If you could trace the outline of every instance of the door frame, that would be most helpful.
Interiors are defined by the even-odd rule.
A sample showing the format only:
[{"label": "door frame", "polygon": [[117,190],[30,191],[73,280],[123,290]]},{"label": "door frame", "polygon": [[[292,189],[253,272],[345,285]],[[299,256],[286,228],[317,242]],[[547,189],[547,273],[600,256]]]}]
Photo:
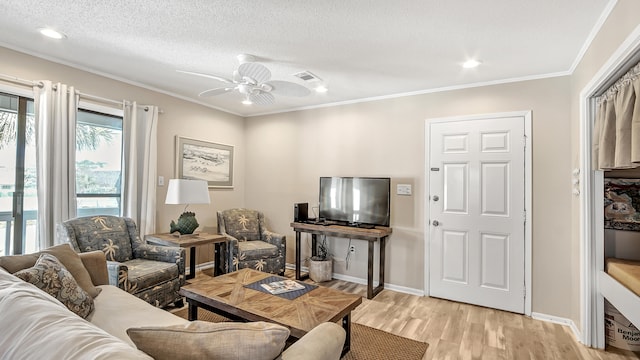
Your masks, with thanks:
[{"label": "door frame", "polygon": [[532,279],[532,246],[531,242],[532,226],[532,156],[531,145],[532,123],[531,125],[532,114],[531,110],[499,113],[480,114],[435,118],[429,118],[425,120],[425,164],[424,168],[425,190],[425,195],[423,204],[425,216],[424,221],[424,271],[425,277],[424,282],[425,296],[429,296],[430,292],[430,285],[429,280],[430,270],[429,266],[430,252],[430,209],[429,205],[430,201],[430,196],[429,192],[430,186],[429,174],[430,144],[430,124],[435,123],[467,121],[483,120],[512,117],[522,117],[524,122],[524,131],[525,135],[524,144],[525,168],[524,175],[525,187],[524,242],[525,253],[524,256],[524,286],[525,290],[524,303],[524,314],[530,316],[532,311],[531,306],[532,293],[531,289]]},{"label": "door frame", "polygon": [[599,271],[604,271],[604,228],[594,224],[603,224],[604,220],[603,202],[604,194],[604,172],[592,169],[592,138],[596,107],[595,97],[607,88],[625,72],[629,65],[640,60],[640,26],[637,26],[626,38],[583,88],[579,95],[580,155],[580,218],[580,308],[580,340],[584,345],[603,349],[605,345],[604,326],[604,299],[599,291],[597,280]]},{"label": "door frame", "polygon": [[[26,229],[26,221],[24,215],[24,194],[21,194],[19,199],[16,199],[14,190],[12,205],[13,216],[11,221],[14,229],[11,233],[12,239],[6,239],[6,242],[5,255],[19,255],[25,252],[26,239],[25,237]],[[0,83],[0,92],[18,98],[19,105],[18,109],[26,107],[26,101],[34,101],[33,89],[30,87],[20,87],[9,84],[9,81],[3,80]],[[17,153],[21,151],[24,152],[25,148],[20,149],[20,145],[25,146],[24,142],[24,138],[20,139],[20,128],[26,126],[26,119],[20,117],[20,111],[18,111],[17,129],[18,137],[16,140],[17,149]],[[24,173],[21,174],[16,162],[16,172],[14,180],[16,189],[20,189],[24,190]],[[6,233],[3,233],[0,238],[2,242],[5,242]],[[21,177],[21,183],[17,182],[17,177]],[[24,162],[24,154],[22,154],[22,159]],[[20,210],[16,211],[17,206]],[[23,132],[22,136],[26,135]],[[37,238],[33,240],[37,241]],[[21,226],[16,225],[21,224]]]}]

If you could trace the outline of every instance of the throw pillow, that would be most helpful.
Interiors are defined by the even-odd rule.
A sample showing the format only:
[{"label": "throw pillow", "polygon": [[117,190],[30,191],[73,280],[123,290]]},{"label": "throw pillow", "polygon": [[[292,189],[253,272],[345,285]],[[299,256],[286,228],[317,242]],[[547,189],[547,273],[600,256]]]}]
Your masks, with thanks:
[{"label": "throw pillow", "polygon": [[38,253],[33,254],[6,256],[0,257],[0,266],[4,268],[11,273],[15,273],[19,271],[33,266],[43,252],[51,254],[57,258],[73,276],[80,286],[94,298],[98,295],[101,289],[94,286],[89,273],[82,262],[82,260],[69,244],[61,244],[46,249]]},{"label": "throw pillow", "polygon": [[13,275],[19,278],[34,285],[40,289],[46,292],[58,300],[70,310],[85,319],[94,309],[94,302],[92,297],[80,287],[69,271],[60,262],[55,256],[45,253],[40,256],[33,267],[19,271]]},{"label": "throw pillow", "polygon": [[73,249],[70,244],[60,244],[41,251],[41,253],[49,253],[57,258],[71,274],[80,286],[93,298],[94,298],[100,293],[101,289],[94,286],[89,273],[78,254]]},{"label": "throw pillow", "polygon": [[286,327],[265,322],[236,323],[232,322],[214,323],[196,320],[183,325],[178,325],[163,327],[151,327],[131,328],[127,329],[127,333],[138,349],[146,353],[156,360],[195,359],[237,360],[241,359],[262,360],[272,360],[279,356],[290,333]]}]

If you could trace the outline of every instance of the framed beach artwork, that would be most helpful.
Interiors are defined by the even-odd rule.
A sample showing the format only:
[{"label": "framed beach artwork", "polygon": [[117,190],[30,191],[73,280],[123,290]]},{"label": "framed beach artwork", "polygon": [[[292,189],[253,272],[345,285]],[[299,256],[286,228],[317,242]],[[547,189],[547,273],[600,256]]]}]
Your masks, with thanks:
[{"label": "framed beach artwork", "polygon": [[233,187],[233,146],[197,140],[176,136],[176,177],[182,179],[193,179],[206,180],[210,188],[229,188]]}]

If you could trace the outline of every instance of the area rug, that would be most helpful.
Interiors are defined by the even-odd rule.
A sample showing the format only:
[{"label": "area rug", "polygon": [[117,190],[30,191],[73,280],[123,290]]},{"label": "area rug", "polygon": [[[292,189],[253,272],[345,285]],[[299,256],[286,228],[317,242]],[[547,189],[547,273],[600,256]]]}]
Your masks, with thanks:
[{"label": "area rug", "polygon": [[[427,343],[422,342],[409,339],[363,325],[352,323],[351,344],[351,350],[341,360],[418,360],[422,359],[428,347]],[[216,322],[229,321],[226,318],[203,309],[198,308],[198,320]],[[186,307],[173,313],[176,315],[185,318],[188,316]]]}]

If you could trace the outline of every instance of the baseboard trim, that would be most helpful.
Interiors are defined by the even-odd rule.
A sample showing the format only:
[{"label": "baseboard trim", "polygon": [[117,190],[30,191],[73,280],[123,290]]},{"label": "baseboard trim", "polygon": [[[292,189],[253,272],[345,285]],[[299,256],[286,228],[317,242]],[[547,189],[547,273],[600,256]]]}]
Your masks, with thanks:
[{"label": "baseboard trim", "polygon": [[570,319],[566,318],[559,317],[551,315],[534,312],[532,312],[531,317],[534,319],[553,323],[569,327],[573,334],[576,340],[582,343],[582,337],[580,332],[574,321]]},{"label": "baseboard trim", "polygon": [[[295,265],[286,263],[285,265],[285,269],[287,269],[291,270],[295,272],[296,268],[296,266]],[[301,272],[308,272],[308,267],[302,266],[301,268]]]},{"label": "baseboard trim", "polygon": [[[420,289],[416,289],[403,286],[385,283],[385,289],[407,294],[419,296],[425,296],[424,291]],[[363,285],[367,285],[367,280],[362,278],[341,274],[333,273],[332,277],[335,279],[340,280],[346,281]],[[285,268],[295,270],[295,265],[291,264],[286,264]],[[308,271],[308,267],[302,266],[300,271],[306,272]],[[375,280],[373,284],[374,287],[378,286],[379,282]]]},{"label": "baseboard trim", "polygon": [[425,290],[411,288],[392,284],[385,284],[385,289],[386,289],[402,293],[419,296],[424,296],[426,295],[424,291]]},{"label": "baseboard trim", "polygon": [[[213,262],[215,261],[211,261],[203,263],[199,264],[196,264],[196,273],[197,271],[201,271],[204,269],[213,268],[215,263]],[[189,270],[188,266],[185,270],[185,274],[189,274]]]}]

